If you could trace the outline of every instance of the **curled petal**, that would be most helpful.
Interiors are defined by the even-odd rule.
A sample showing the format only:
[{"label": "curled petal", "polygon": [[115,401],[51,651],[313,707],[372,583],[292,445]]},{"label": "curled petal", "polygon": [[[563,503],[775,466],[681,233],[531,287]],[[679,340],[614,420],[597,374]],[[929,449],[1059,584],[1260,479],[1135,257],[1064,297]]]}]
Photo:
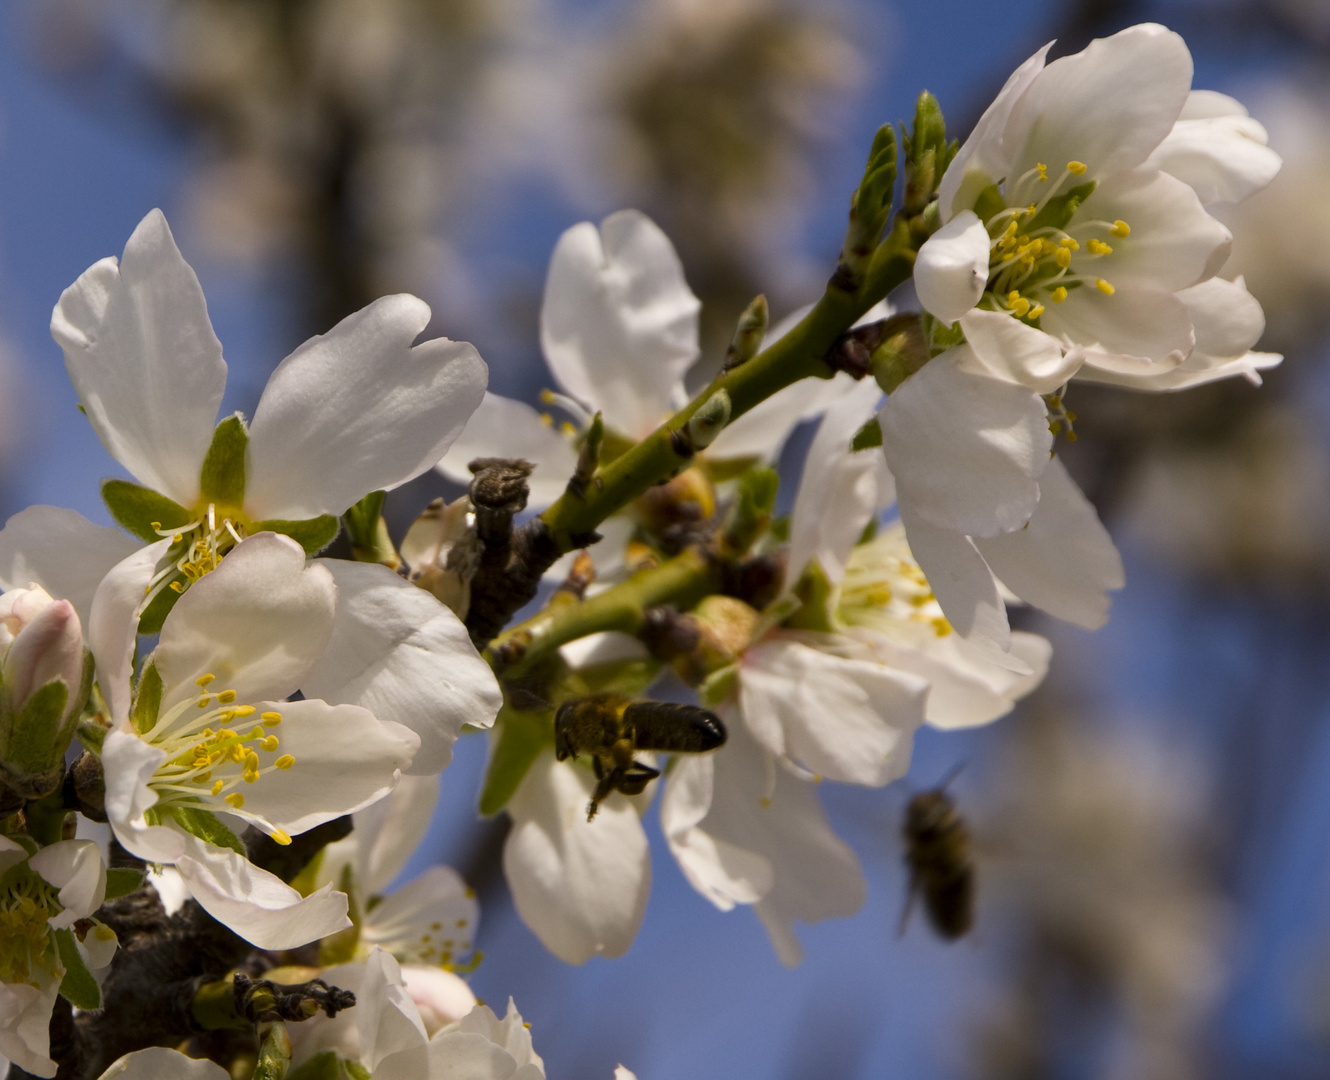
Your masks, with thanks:
[{"label": "curled petal", "polygon": [[54,929],[70,928],[77,920],[91,916],[101,905],[105,896],[106,870],[100,850],[94,840],[63,840],[40,850],[29,859],[29,866],[45,880],[59,890],[58,899],[64,910],[49,921]]},{"label": "curled petal", "polygon": [[960,319],[966,338],[976,356],[988,371],[998,377],[1044,394],[1051,393],[1067,382],[1081,364],[1081,353],[1076,350],[1063,348],[1055,338],[1005,313],[985,310],[973,310]]},{"label": "curled petal", "polygon": [[185,837],[189,853],[177,859],[175,865],[192,897],[212,916],[258,948],[276,950],[295,948],[335,933],[352,925],[347,915],[348,898],[325,885],[306,898],[276,876],[254,865],[234,851],[214,847],[192,837]]},{"label": "curled petal", "polygon": [[1042,320],[1045,330],[1084,349],[1084,363],[1076,376],[1093,379],[1100,371],[1131,375],[1157,375],[1177,368],[1194,349],[1195,333],[1185,303],[1175,294],[1158,289],[1129,286],[1110,296],[1090,287],[1079,289],[1064,303],[1046,311]]},{"label": "curled petal", "polygon": [[964,210],[925,241],[918,253],[914,269],[914,283],[920,303],[926,311],[945,323],[954,323],[974,307],[982,295],[988,275],[991,239],[984,224],[972,210]]},{"label": "curled petal", "polygon": [[1268,136],[1263,126],[1235,99],[1213,91],[1192,90],[1183,112],[1173,129],[1146,162],[1147,167],[1158,168],[1185,182],[1194,189],[1203,204],[1236,203],[1268,185],[1282,166],[1282,158],[1267,146]]},{"label": "curled petal", "polygon": [[86,628],[88,645],[96,661],[97,681],[115,722],[128,716],[133,659],[137,641],[138,621],[148,587],[158,564],[170,545],[168,538],[150,546],[136,549],[107,573],[94,595]]}]

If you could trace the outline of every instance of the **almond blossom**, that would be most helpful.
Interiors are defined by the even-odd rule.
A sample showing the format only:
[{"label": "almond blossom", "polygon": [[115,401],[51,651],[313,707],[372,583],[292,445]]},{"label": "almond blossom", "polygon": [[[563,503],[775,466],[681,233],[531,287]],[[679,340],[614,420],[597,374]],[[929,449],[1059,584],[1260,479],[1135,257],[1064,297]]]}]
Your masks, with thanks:
[{"label": "almond blossom", "polygon": [[92,916],[102,904],[106,889],[106,869],[96,843],[86,840],[62,840],[32,853],[15,841],[0,836],[0,1068],[7,1068],[7,1061],[35,1076],[55,1077],[58,1064],[49,1058],[49,1022],[69,961],[74,960],[95,975],[109,964],[118,944],[115,933],[100,923],[75,929],[75,924]]},{"label": "almond blossom", "polygon": [[175,866],[191,896],[209,913],[261,948],[291,948],[347,927],[347,898],[325,886],[306,897],[248,860],[227,823],[251,824],[281,843],[318,824],[369,805],[391,791],[421,742],[408,727],[379,719],[362,707],[312,699],[287,701],[319,659],[333,631],[336,588],[330,573],[321,564],[307,565],[302,548],[289,538],[263,533],[239,543],[218,568],[187,591],[165,619],[157,647],[145,661],[131,705],[132,611],[153,561],[135,556],[106,579],[93,605],[92,645],[113,724],[102,746],[107,814],[119,842],[148,862]]}]

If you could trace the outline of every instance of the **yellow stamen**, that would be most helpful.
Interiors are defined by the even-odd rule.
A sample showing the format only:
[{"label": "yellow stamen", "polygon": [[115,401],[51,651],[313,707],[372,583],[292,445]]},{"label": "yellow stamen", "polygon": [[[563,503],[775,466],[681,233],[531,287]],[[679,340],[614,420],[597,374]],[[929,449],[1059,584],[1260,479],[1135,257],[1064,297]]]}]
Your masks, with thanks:
[{"label": "yellow stamen", "polygon": [[1115,287],[1104,279],[1100,278],[1096,280],[1096,287],[1104,294],[1110,296],[1114,295],[1115,291]]},{"label": "yellow stamen", "polygon": [[1129,224],[1119,218],[1114,223],[1110,231],[1114,235],[1120,237],[1127,237],[1131,230]]},{"label": "yellow stamen", "polygon": [[1066,269],[1070,266],[1071,258],[1071,250],[1064,248],[1058,248],[1054,254],[1054,258],[1057,265],[1062,269]]},{"label": "yellow stamen", "polygon": [[291,838],[287,833],[280,829],[274,829],[270,835],[273,840],[280,845],[285,846],[291,844]]},{"label": "yellow stamen", "polygon": [[281,722],[282,718],[280,713],[272,711],[261,713],[261,721],[270,727],[278,726]]},{"label": "yellow stamen", "polygon": [[266,751],[275,751],[279,745],[279,739],[275,736],[269,735],[259,740],[262,748]]},{"label": "yellow stamen", "polygon": [[1047,180],[1047,167],[1045,163],[1038,163],[1036,167],[1038,171],[1040,183]]},{"label": "yellow stamen", "polygon": [[1067,236],[1069,237],[1063,237],[1059,242],[1060,246],[1072,251],[1079,250],[1080,245],[1074,238]]},{"label": "yellow stamen", "polygon": [[1061,303],[1065,301],[1069,292],[1064,286],[1059,286],[1051,292],[1051,299],[1056,303]]},{"label": "yellow stamen", "polygon": [[216,780],[212,786],[211,790],[211,794],[215,796],[220,794],[224,786],[223,780]]},{"label": "yellow stamen", "polygon": [[1044,313],[1045,309],[1044,305],[1040,304],[1036,304],[1033,308],[1031,308],[1026,317],[1030,319],[1037,319]]},{"label": "yellow stamen", "polygon": [[221,704],[232,704],[236,699],[236,691],[232,689],[228,689],[217,694],[217,701]]},{"label": "yellow stamen", "polygon": [[224,801],[236,809],[242,808],[245,802],[244,796],[237,792],[233,792],[225,797]]},{"label": "yellow stamen", "polygon": [[1098,255],[1107,255],[1113,253],[1113,248],[1108,244],[1097,239],[1090,239],[1087,243],[1088,250],[1093,254]]},{"label": "yellow stamen", "polygon": [[197,685],[200,687],[206,687],[216,679],[215,674],[207,673],[195,680]]},{"label": "yellow stamen", "polygon": [[1079,161],[1069,161],[1066,168],[1074,175],[1080,176],[1085,174],[1088,168],[1086,164]]},{"label": "yellow stamen", "polygon": [[273,764],[280,770],[286,771],[292,768],[295,763],[295,757],[289,754],[285,754],[275,760]]}]

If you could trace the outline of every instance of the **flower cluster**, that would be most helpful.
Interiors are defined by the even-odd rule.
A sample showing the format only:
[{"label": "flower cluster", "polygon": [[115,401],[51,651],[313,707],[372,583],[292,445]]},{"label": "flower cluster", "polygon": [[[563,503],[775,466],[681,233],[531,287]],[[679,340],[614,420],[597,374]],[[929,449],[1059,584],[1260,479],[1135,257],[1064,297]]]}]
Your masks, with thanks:
[{"label": "flower cluster", "polygon": [[[478,898],[448,866],[397,883],[435,810],[440,775],[463,731],[490,731],[491,758],[479,807],[512,818],[502,862],[517,911],[550,951],[570,964],[626,952],[643,921],[651,881],[645,814],[662,775],[661,832],[687,881],[717,909],[752,908],[787,966],[803,957],[795,924],[855,913],[867,894],[857,855],[835,832],[818,796],[823,781],[881,789],[907,774],[916,731],[985,725],[1007,714],[1049,671],[1050,642],[1010,627],[1006,605],[1020,601],[1087,628],[1102,625],[1124,572],[1112,540],[1056,450],[1076,437],[1067,398],[1076,379],[1163,392],[1242,374],[1255,383],[1280,357],[1254,351],[1264,318],[1242,283],[1219,277],[1231,237],[1207,208],[1254,192],[1279,168],[1262,130],[1231,98],[1191,89],[1191,59],[1180,37],[1158,26],[1137,26],[1047,65],[1043,49],[1014,74],[964,145],[948,144],[937,107],[925,96],[904,152],[904,201],[890,224],[898,154],[891,127],[878,132],[837,271],[820,301],[772,328],[761,296],[744,311],[719,374],[690,400],[700,310],[669,238],[637,210],[572,227],[557,242],[547,281],[539,336],[566,423],[486,391],[488,369],[472,346],[437,337],[417,344],[431,312],[411,295],[381,298],[278,363],[252,416],[217,417],[228,373],[198,282],[157,210],[140,222],[121,256],[94,263],[58,300],[51,327],[85,414],[110,456],[134,478],[106,480],[101,491],[118,531],[49,505],[17,513],[0,532],[0,1056],[34,1075],[56,1075],[48,1027],[59,997],[89,1014],[132,1007],[121,980],[146,951],[118,945],[116,928],[146,908],[168,928],[209,926],[219,938],[171,992],[188,1015],[169,1036],[251,1027],[262,1076],[542,1078],[545,1068],[511,999],[503,1018],[478,1002],[463,977],[478,965]],[[243,1054],[217,1043],[208,1062],[159,1046],[86,1067],[105,1076],[236,1076]],[[381,512],[385,493],[433,470],[470,487],[466,497],[434,500],[396,547]],[[795,426],[817,420],[789,515],[777,515],[778,461]],[[107,823],[119,866],[76,830],[78,821]],[[921,311],[887,303],[911,275]],[[492,636],[534,594],[545,580],[536,613]]]}]

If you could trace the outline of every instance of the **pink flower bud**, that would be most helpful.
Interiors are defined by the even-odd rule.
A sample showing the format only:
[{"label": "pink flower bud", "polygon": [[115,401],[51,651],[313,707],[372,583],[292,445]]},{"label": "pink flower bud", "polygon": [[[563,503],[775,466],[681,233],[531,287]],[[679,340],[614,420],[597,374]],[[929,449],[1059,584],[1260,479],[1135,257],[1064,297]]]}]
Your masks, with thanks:
[{"label": "pink flower bud", "polygon": [[34,690],[56,679],[62,680],[68,689],[70,705],[74,704],[82,679],[84,654],[80,621],[71,604],[65,600],[55,601],[39,587],[28,589],[14,589],[0,596],[0,646],[9,645],[0,664],[0,677],[8,693],[11,710],[20,711]]}]

